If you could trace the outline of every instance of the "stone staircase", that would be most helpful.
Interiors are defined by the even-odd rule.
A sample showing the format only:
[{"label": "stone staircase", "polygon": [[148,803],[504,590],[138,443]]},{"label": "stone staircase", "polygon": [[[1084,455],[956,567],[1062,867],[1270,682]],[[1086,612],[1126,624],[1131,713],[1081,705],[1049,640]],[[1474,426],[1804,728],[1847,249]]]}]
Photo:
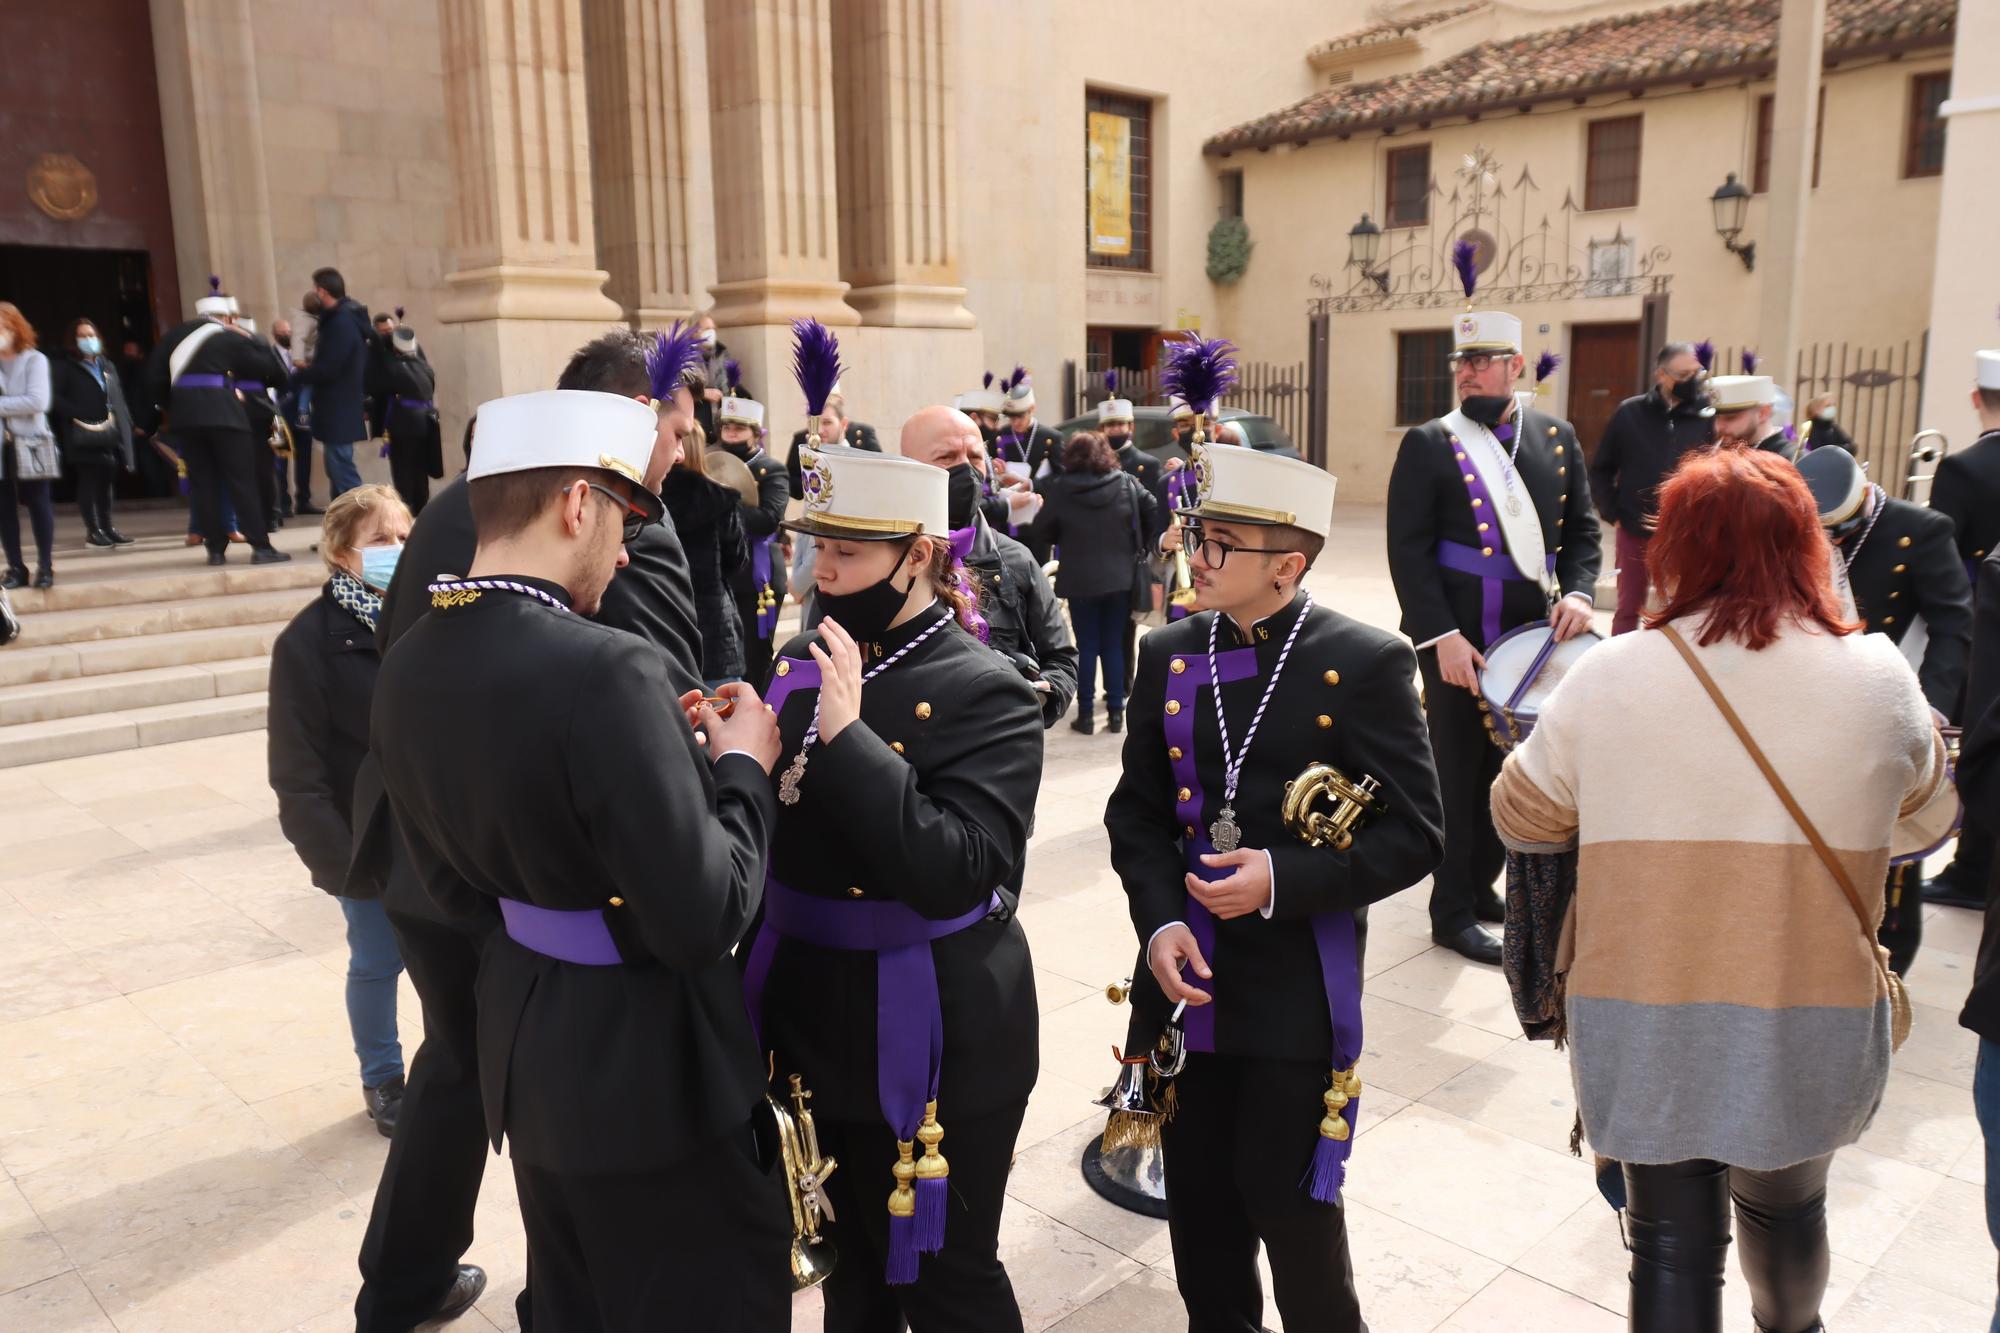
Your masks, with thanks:
[{"label": "stone staircase", "polygon": [[137,540],[133,546],[110,550],[86,546],[73,509],[59,507],[54,588],[9,593],[23,627],[20,638],[0,651],[0,768],[258,729],[266,723],[269,655],[276,636],[325,581],[325,568],[310,548],[319,536],[317,519],[297,519],[272,539],[295,557],[288,565],[251,566],[248,546],[232,545],[226,567],[208,568],[203,549],[184,545],[185,509],[167,504],[120,509],[119,527]]}]

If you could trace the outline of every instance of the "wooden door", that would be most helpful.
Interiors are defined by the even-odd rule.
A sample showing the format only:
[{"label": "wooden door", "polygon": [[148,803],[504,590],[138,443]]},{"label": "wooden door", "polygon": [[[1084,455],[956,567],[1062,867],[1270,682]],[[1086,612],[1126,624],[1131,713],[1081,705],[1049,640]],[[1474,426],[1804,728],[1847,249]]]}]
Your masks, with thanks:
[{"label": "wooden door", "polygon": [[1571,325],[1571,353],[1565,369],[1569,387],[1568,415],[1587,457],[1592,456],[1617,405],[1635,393],[1640,380],[1640,331],[1638,322]]}]

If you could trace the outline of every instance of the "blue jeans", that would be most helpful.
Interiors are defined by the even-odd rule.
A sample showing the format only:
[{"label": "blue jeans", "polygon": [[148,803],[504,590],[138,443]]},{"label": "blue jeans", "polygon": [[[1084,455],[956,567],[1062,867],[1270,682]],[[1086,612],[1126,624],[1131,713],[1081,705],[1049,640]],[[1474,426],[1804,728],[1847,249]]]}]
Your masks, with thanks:
[{"label": "blue jeans", "polygon": [[349,961],[346,984],[346,1001],[351,1032],[364,1087],[373,1088],[404,1075],[405,1069],[397,1026],[397,979],[403,968],[396,939],[381,900],[339,898],[346,921]]},{"label": "blue jeans", "polygon": [[337,443],[322,440],[322,455],[329,482],[330,495],[336,498],[347,490],[358,488],[362,481],[353,458],[354,443]]},{"label": "blue jeans", "polygon": [[[1989,1236],[2000,1250],[2000,1043],[1982,1036],[1977,1056],[1973,1089],[1975,1111],[1984,1141],[1986,1171],[1985,1206]],[[1996,1309],[1990,1328],[1992,1333],[2000,1333],[2000,1309]]]},{"label": "blue jeans", "polygon": [[1122,713],[1126,704],[1123,641],[1124,626],[1130,615],[1131,593],[1121,591],[1092,597],[1068,599],[1079,656],[1078,685],[1079,716],[1087,718],[1092,714],[1098,668],[1101,661],[1107,709],[1114,713]]}]

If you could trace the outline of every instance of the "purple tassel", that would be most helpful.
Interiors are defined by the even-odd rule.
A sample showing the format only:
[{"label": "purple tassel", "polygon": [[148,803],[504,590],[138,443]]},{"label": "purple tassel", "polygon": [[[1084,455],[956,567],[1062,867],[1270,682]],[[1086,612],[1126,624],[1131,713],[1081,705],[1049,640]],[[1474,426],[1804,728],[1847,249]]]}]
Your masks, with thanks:
[{"label": "purple tassel", "polygon": [[693,325],[676,320],[669,330],[657,334],[646,358],[650,384],[650,397],[657,402],[669,401],[680,388],[683,373],[699,361],[699,342]]},{"label": "purple tassel", "polygon": [[805,400],[808,416],[815,419],[823,413],[827,399],[846,368],[839,360],[839,346],[836,336],[815,318],[792,321],[795,337],[794,374]]},{"label": "purple tassel", "polygon": [[1712,341],[1704,339],[1697,342],[1694,347],[1694,352],[1701,367],[1704,371],[1712,371],[1715,353],[1715,349]]},{"label": "purple tassel", "polygon": [[899,1216],[891,1214],[889,1221],[889,1250],[885,1267],[885,1282],[892,1286],[913,1284],[917,1280],[919,1251],[917,1218],[913,1216]]},{"label": "purple tassel", "polygon": [[386,436],[379,453],[379,457],[385,459],[389,458],[391,454],[391,445]]},{"label": "purple tassel", "polygon": [[191,496],[191,483],[189,478],[184,475],[178,478],[177,485],[179,495],[184,498]]},{"label": "purple tassel", "polygon": [[1343,1142],[1320,1136],[1317,1141],[1305,1182],[1310,1198],[1323,1203],[1333,1203],[1338,1201],[1344,1181],[1345,1165],[1351,1141]]},{"label": "purple tassel", "polygon": [[1106,396],[1115,399],[1118,380],[1118,374],[1115,368],[1106,370],[1104,385]]},{"label": "purple tassel", "polygon": [[394,309],[394,317],[398,323],[402,322],[405,316],[405,308],[397,305]]},{"label": "purple tassel", "polygon": [[935,1254],[941,1252],[944,1243],[949,1185],[948,1178],[916,1180],[914,1187],[916,1198],[916,1247],[920,1254]]},{"label": "purple tassel", "polygon": [[1742,372],[1746,375],[1752,375],[1756,373],[1759,360],[1757,353],[1751,349],[1745,349],[1741,354]]},{"label": "purple tassel", "polygon": [[1468,302],[1472,299],[1477,283],[1476,259],[1477,255],[1477,244],[1471,240],[1461,239],[1454,243],[1451,256],[1453,266],[1456,271]]},{"label": "purple tassel", "polygon": [[1560,355],[1545,350],[1538,358],[1535,371],[1535,380],[1538,385],[1550,377],[1563,363],[1563,359]]},{"label": "purple tassel", "polygon": [[1235,347],[1224,339],[1202,339],[1191,334],[1169,347],[1167,363],[1161,374],[1160,391],[1170,399],[1179,396],[1198,416],[1212,415],[1217,402],[1236,382]]},{"label": "purple tassel", "polygon": [[723,364],[723,371],[724,387],[728,395],[734,397],[740,396],[740,363],[734,359],[726,359]]},{"label": "purple tassel", "polygon": [[218,297],[221,293],[221,281],[218,275],[211,274],[208,279],[209,285],[209,295]]}]

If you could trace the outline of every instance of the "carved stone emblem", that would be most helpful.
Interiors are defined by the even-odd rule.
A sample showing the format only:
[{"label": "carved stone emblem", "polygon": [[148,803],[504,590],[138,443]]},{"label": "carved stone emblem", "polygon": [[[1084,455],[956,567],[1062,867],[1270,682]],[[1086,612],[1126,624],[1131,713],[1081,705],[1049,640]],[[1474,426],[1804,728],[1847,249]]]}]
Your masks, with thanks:
[{"label": "carved stone emblem", "polygon": [[79,160],[70,154],[51,153],[41,155],[29,167],[26,180],[29,199],[48,216],[61,221],[80,221],[95,210],[99,197],[94,173]]}]

